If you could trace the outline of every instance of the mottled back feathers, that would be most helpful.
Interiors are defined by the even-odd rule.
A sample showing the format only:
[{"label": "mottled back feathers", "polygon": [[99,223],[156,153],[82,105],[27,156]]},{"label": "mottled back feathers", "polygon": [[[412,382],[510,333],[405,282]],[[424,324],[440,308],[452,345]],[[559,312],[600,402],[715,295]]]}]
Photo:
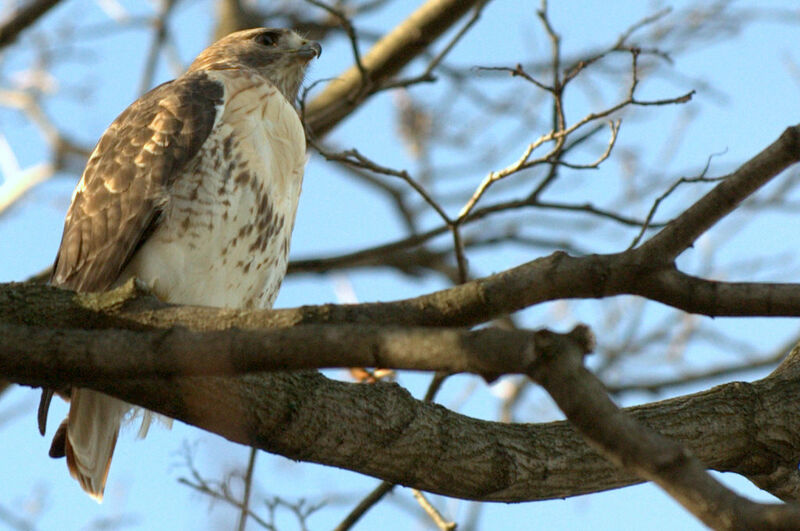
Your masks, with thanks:
[{"label": "mottled back feathers", "polygon": [[161,85],[147,93],[129,107],[114,121],[101,138],[90,157],[82,178],[76,189],[66,218],[64,232],[51,279],[52,284],[80,291],[103,291],[111,286],[147,234],[153,230],[176,176],[197,153],[211,132],[218,110],[223,102],[223,86],[218,82],[210,80],[205,72],[199,71]]}]

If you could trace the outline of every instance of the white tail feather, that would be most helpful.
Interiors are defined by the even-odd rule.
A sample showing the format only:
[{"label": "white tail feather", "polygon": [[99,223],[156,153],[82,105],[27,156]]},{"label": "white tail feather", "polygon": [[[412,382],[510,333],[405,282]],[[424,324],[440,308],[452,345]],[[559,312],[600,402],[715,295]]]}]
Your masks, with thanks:
[{"label": "white tail feather", "polygon": [[71,397],[66,440],[66,454],[68,466],[73,477],[78,480],[84,490],[99,502],[102,500],[106,479],[122,419],[131,406],[122,401],[92,390],[73,388]]}]

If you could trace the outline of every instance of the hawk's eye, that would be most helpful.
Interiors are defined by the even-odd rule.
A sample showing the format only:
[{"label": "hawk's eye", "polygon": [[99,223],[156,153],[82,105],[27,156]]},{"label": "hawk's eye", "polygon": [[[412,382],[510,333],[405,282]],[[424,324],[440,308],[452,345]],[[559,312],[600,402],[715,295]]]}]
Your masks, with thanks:
[{"label": "hawk's eye", "polygon": [[273,31],[269,31],[258,34],[255,39],[259,44],[266,46],[277,46],[279,39],[279,34]]}]

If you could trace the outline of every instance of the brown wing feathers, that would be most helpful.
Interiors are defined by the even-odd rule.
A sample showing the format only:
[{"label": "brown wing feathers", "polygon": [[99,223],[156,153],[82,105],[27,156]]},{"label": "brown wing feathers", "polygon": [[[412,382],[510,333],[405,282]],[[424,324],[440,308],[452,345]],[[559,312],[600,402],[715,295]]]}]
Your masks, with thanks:
[{"label": "brown wing feathers", "polygon": [[213,127],[218,106],[222,103],[223,89],[220,84],[207,78],[205,73],[197,72],[153,89],[124,111],[112,124],[100,140],[90,158],[66,219],[61,245],[55,263],[51,283],[80,291],[101,291],[112,285],[141,242],[142,237],[152,229],[168,196],[168,189],[176,175],[197,153]]},{"label": "brown wing feathers", "polygon": [[[66,217],[62,240],[54,265],[51,284],[81,291],[101,291],[110,287],[146,237],[154,229],[168,195],[168,189],[177,174],[198,152],[213,128],[218,108],[222,103],[224,91],[220,84],[211,80],[201,71],[159,86],[144,95],[120,114],[103,135],[91,155]],[[47,412],[52,394],[52,390],[44,390],[38,416],[40,433],[45,433]],[[64,455],[64,433],[57,434],[50,452],[55,456]]]}]

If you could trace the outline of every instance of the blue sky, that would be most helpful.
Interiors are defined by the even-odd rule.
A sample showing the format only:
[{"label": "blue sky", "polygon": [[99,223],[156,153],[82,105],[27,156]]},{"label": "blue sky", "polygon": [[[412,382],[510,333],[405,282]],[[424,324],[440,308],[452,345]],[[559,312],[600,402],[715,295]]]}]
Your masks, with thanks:
[{"label": "blue sky", "polygon": [[[675,56],[676,77],[649,79],[642,83],[640,97],[656,99],[698,90],[693,102],[681,108],[651,108],[624,117],[619,149],[635,151],[652,166],[675,177],[694,174],[717,152],[711,171],[718,176],[762,149],[800,118],[800,56],[796,48],[799,26],[780,19],[752,23],[739,36]],[[49,438],[40,438],[34,424],[38,392],[22,387],[3,394],[0,407],[0,436],[4,450],[0,455],[0,507],[33,520],[39,529],[82,529],[95,520],[124,516],[135,529],[223,529],[231,526],[233,512],[176,483],[186,473],[181,455],[186,444],[194,449],[195,463],[207,478],[217,478],[246,463],[247,449],[177,422],[170,431],[156,427],[144,442],[135,440],[133,429],[122,435],[116,451],[104,504],[99,506],[83,494],[68,474],[64,463],[47,458]],[[58,125],[86,145],[92,144],[116,115],[136,97],[150,31],[115,26],[94,1],[73,0],[56,9],[3,56],[0,71],[3,85],[29,67],[33,57],[24,50],[41,34],[64,56],[53,73],[60,92],[49,100],[46,110]],[[384,199],[349,179],[319,157],[312,155],[307,170],[292,246],[292,257],[324,256],[402,237],[403,227]],[[481,514],[481,529],[529,528],[558,529],[703,529],[692,517],[654,486],[645,485],[600,494],[550,502],[486,506]],[[64,215],[78,175],[62,175],[36,188],[0,217],[0,281],[20,281],[50,265],[58,247]],[[329,499],[329,505],[308,520],[312,529],[330,529],[379,481],[356,474],[260,454],[257,494],[315,501]],[[507,66],[547,58],[549,44],[536,21],[534,1],[496,0],[488,5],[476,30],[461,43],[449,59],[457,65]],[[747,258],[792,252],[794,214],[786,213],[751,220],[744,214],[724,223],[680,260],[689,269],[747,275],[747,270],[720,267]],[[591,2],[551,2],[551,20],[562,36],[565,54],[612,42],[626,27],[668,4],[678,9],[691,2]],[[336,301],[337,286],[348,285],[360,301],[405,298],[447,286],[443,280],[408,278],[382,270],[325,276],[301,276],[287,279],[275,306],[285,307]],[[327,138],[341,148],[353,146],[387,166],[415,168],[394,135],[393,98],[384,94],[367,103]],[[185,64],[209,42],[210,2],[180,2],[170,26],[178,30],[177,51]],[[43,161],[47,150],[40,136],[19,113],[0,108],[0,131],[23,169]],[[466,385],[478,388],[458,410],[480,418],[496,418],[499,394],[473,378],[460,375],[447,382],[439,398],[445,406],[460,403]],[[389,500],[369,513],[357,529],[423,529],[411,516],[417,511],[409,492],[399,487]],[[717,320],[719,328],[757,346],[766,334],[777,344],[798,330],[793,320]],[[554,303],[524,315],[526,325],[566,327],[579,319],[594,325],[602,321],[606,303],[593,301],[574,307],[570,318],[553,321],[561,308]],[[603,171],[575,178],[580,187],[559,192],[598,200],[618,194],[619,181],[608,177],[623,165],[618,157]],[[529,249],[504,248],[499,252],[470,255],[474,274],[487,274],[533,259]],[[313,66],[307,81],[333,77],[351,63],[346,41],[327,43],[321,60]],[[382,31],[404,19],[413,4],[400,2],[391,9],[361,22],[363,28]],[[544,397],[526,412],[528,422],[558,418],[558,412]],[[574,119],[588,111],[595,95],[587,88],[570,99],[569,115]],[[466,502],[434,498],[444,514],[461,522],[469,512]],[[723,353],[690,352],[689,366],[703,366],[725,360]],[[770,499],[744,480],[729,474],[723,480],[755,499]],[[421,397],[429,377],[403,373],[399,381]],[[58,45],[64,27],[93,34],[61,49]],[[664,208],[673,212],[699,193],[695,190],[673,196]],[[611,227],[605,234],[604,249],[632,236]],[[513,144],[498,166],[509,163],[535,135]],[[150,3],[120,1],[128,13],[150,13]],[[442,95],[422,87],[410,90],[413,96],[432,103]],[[50,414],[51,430],[66,411],[66,405],[56,400]],[[175,77],[162,56],[157,72],[157,83]],[[702,251],[712,241],[722,242],[712,265]],[[750,3],[777,8],[797,8],[794,0]],[[596,89],[602,97],[611,97],[616,89],[598,82]],[[295,529],[290,516],[281,513],[279,529]],[[468,177],[478,183],[487,168],[476,167]],[[458,164],[446,150],[441,150],[438,162]],[[778,271],[770,280],[799,281]],[[654,397],[625,396],[625,405]],[[678,128],[687,115],[695,117],[686,128]],[[648,314],[654,321],[663,310],[657,307]],[[767,372],[744,375],[744,379],[760,378]],[[675,156],[664,157],[665,141]],[[112,28],[94,36],[96,28]],[[713,90],[700,81],[712,80]],[[679,388],[681,394],[699,389]]]}]

